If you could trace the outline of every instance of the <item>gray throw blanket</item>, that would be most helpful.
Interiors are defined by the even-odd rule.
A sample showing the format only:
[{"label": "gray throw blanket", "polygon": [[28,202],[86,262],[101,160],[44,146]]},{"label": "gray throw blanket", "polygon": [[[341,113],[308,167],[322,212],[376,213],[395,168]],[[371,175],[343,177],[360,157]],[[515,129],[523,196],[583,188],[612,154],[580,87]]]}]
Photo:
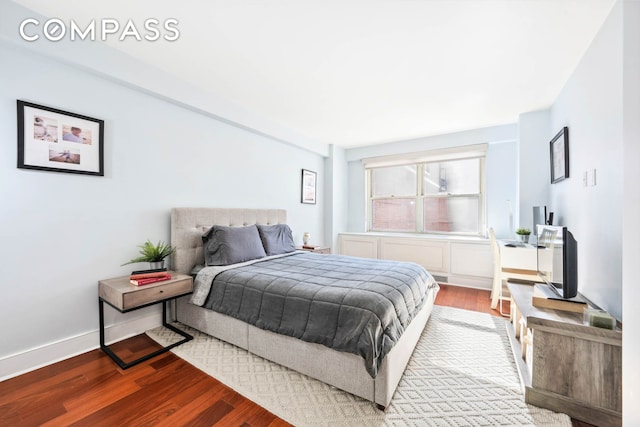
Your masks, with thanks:
[{"label": "gray throw blanket", "polygon": [[421,266],[411,263],[368,259],[344,256],[296,252],[290,255],[262,261],[220,272],[216,275],[204,307],[239,319],[260,328],[315,343],[319,343],[336,350],[353,353],[364,357],[366,370],[375,378],[383,358],[391,350],[413,318],[426,303],[429,289],[439,288],[432,276]]}]

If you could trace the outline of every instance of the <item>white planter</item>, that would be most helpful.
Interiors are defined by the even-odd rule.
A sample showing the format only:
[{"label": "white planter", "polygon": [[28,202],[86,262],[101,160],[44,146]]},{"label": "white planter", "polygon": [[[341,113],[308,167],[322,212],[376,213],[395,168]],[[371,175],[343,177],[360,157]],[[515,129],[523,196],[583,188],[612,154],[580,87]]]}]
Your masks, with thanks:
[{"label": "white planter", "polygon": [[150,269],[159,269],[164,268],[164,260],[156,262],[150,262]]}]

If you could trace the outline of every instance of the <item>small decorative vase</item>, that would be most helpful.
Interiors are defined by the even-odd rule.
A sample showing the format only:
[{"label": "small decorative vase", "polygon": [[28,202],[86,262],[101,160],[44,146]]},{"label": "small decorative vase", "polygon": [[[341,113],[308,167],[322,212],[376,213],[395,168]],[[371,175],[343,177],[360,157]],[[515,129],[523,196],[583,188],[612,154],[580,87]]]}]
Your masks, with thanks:
[{"label": "small decorative vase", "polygon": [[527,234],[528,235],[523,234],[519,234],[521,235],[517,235],[519,236],[521,241],[525,243],[528,243],[529,239],[529,235]]},{"label": "small decorative vase", "polygon": [[309,232],[305,232],[303,235],[303,243],[304,245],[308,245],[310,240],[310,234]]},{"label": "small decorative vase", "polygon": [[161,261],[153,262],[148,263],[150,264],[150,269],[159,269],[164,268],[164,260]]}]

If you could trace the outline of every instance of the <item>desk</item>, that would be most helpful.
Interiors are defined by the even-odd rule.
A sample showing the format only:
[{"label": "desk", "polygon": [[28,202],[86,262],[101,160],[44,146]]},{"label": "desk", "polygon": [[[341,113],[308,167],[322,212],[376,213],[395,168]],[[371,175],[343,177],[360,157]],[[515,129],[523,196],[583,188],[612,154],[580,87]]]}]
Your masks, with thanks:
[{"label": "desk", "polygon": [[494,281],[491,296],[491,308],[496,309],[500,303],[500,313],[504,316],[509,316],[503,309],[503,301],[509,301],[510,297],[503,295],[503,281],[513,279],[531,282],[538,280],[537,271],[537,247],[530,244],[525,244],[521,246],[507,246],[509,241],[501,240],[497,240],[491,236],[494,248]]},{"label": "desk", "polygon": [[530,244],[526,244],[523,246],[513,247],[505,246],[509,241],[498,240],[500,247],[500,265],[502,269],[507,271],[516,270],[520,271],[511,271],[522,274],[536,274],[537,268],[537,247]]}]

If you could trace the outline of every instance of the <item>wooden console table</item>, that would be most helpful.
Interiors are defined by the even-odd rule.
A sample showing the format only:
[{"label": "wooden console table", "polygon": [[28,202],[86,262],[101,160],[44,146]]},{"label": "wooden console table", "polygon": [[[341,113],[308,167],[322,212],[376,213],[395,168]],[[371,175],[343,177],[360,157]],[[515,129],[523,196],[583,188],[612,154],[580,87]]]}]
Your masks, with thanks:
[{"label": "wooden console table", "polygon": [[568,414],[573,418],[604,427],[622,425],[622,334],[620,330],[610,330],[583,325],[581,314],[532,306],[533,286],[513,283],[507,283],[512,297],[512,322],[508,329],[525,392],[525,401],[533,405]]}]

